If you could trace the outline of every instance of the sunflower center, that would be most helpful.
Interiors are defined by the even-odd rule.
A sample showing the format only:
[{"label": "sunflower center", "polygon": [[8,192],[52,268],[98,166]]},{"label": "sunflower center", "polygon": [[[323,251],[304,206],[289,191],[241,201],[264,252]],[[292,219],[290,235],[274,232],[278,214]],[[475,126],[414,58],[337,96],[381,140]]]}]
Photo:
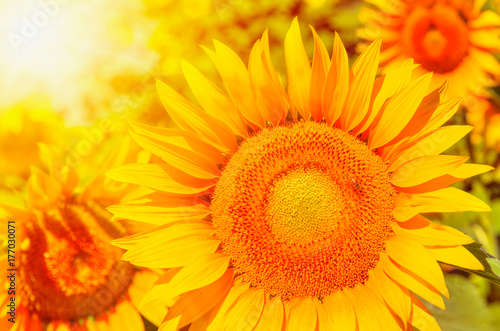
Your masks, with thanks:
[{"label": "sunflower center", "polygon": [[29,310],[37,314],[44,320],[75,320],[92,316],[96,317],[115,304],[120,297],[125,294],[134,274],[134,267],[120,260],[122,252],[108,243],[112,239],[121,236],[126,232],[117,225],[110,223],[104,208],[96,203],[78,204],[70,203],[48,213],[39,213],[26,227],[27,240],[21,254],[20,283],[23,296],[27,301],[26,305]]},{"label": "sunflower center", "polygon": [[212,201],[212,217],[224,250],[232,257],[233,263],[246,281],[271,293],[286,298],[311,296],[322,297],[347,286],[352,287],[367,279],[369,270],[375,266],[387,239],[391,234],[390,226],[395,195],[395,191],[388,181],[386,166],[378,156],[369,150],[365,144],[349,134],[326,125],[310,122],[301,122],[291,126],[266,129],[243,143],[223,171],[215,190]]},{"label": "sunflower center", "polygon": [[276,178],[269,190],[268,204],[265,215],[271,230],[275,236],[296,244],[311,242],[316,238],[326,236],[336,227],[340,210],[343,204],[342,191],[326,171],[312,167],[291,169]]},{"label": "sunflower center", "polygon": [[452,8],[440,3],[429,8],[423,7],[416,7],[410,14],[404,28],[403,33],[406,44],[415,60],[428,70],[440,73],[444,73],[452,71],[458,66],[467,54],[468,43],[468,33],[467,24],[456,9]]}]

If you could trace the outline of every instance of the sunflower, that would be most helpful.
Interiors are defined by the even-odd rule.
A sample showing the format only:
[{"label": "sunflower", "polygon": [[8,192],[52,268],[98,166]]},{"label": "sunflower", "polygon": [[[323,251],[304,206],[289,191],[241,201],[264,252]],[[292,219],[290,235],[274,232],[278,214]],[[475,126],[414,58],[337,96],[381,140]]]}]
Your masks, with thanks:
[{"label": "sunflower", "polygon": [[466,118],[468,123],[470,123],[474,126],[474,130],[472,132],[472,140],[475,145],[479,145],[484,142],[487,148],[495,152],[500,152],[500,106],[495,98],[490,99],[480,98],[475,99],[467,108]]},{"label": "sunflower", "polygon": [[9,107],[0,107],[0,188],[16,189],[22,187],[25,183],[30,173],[29,165],[34,165],[41,166],[41,161],[38,152],[38,143],[43,143],[55,147],[58,142],[67,138],[65,132],[65,127],[62,116],[55,115],[51,107],[47,96],[40,94],[33,94],[22,101]]},{"label": "sunflower", "polygon": [[483,266],[463,246],[474,241],[453,228],[433,223],[419,213],[463,211],[486,211],[490,208],[477,198],[448,185],[487,171],[492,167],[466,163],[467,157],[440,154],[471,130],[469,126],[441,126],[457,111],[459,100],[444,101],[447,84],[427,94],[431,73],[411,81],[415,67],[411,60],[375,80],[379,59],[380,40],[371,44],[349,70],[348,58],[340,38],[335,34],[332,57],[313,29],[315,48],[311,66],[303,45],[296,18],[284,39],[288,85],[286,93],[270,60],[267,30],[255,44],[249,57],[248,69],[236,54],[222,43],[215,41],[215,51],[205,49],[216,65],[226,88],[226,93],[188,64],[184,64],[184,75],[202,108],[193,104],[159,80],[158,91],[164,105],[178,128],[160,128],[133,123],[131,134],[139,144],[164,161],[153,164],[129,164],[110,171],[108,175],[115,180],[142,185],[156,192],[132,202],[110,207],[115,216],[157,225],[156,229],[113,241],[127,250],[123,259],[140,266],[168,268],[168,272],[144,298],[143,304],[180,296],[166,316],[163,327],[173,329],[190,325],[190,330],[371,330],[396,330],[416,327],[427,330],[440,329],[417,295],[439,307],[445,308],[442,297],[449,295],[438,261],[479,271]]},{"label": "sunflower", "polygon": [[417,1],[405,0],[382,1],[376,0],[364,0],[374,6],[363,8],[360,14],[360,20],[366,25],[357,32],[359,36],[369,42],[382,37],[381,56],[381,64],[390,68],[396,67],[408,58],[414,58],[416,62],[422,66],[415,70],[419,73],[435,72],[431,87],[436,87],[446,80],[450,80],[450,88],[449,92],[451,97],[462,97],[485,94],[484,88],[496,85],[492,77],[500,75],[500,64],[494,56],[500,52],[500,17],[497,13],[483,8],[485,1],[479,0],[421,0]]},{"label": "sunflower", "polygon": [[[1,285],[0,302],[2,306],[0,313],[0,329],[5,330],[93,330],[97,329],[116,330],[144,330],[144,325],[136,307],[146,292],[160,273],[135,267],[121,260],[122,250],[110,244],[110,240],[133,232],[132,225],[119,222],[109,222],[112,215],[104,208],[110,203],[117,203],[116,195],[125,198],[128,185],[114,183],[98,172],[87,185],[80,185],[84,181],[77,170],[66,166],[58,167],[55,155],[46,145],[42,145],[42,159],[48,160],[49,174],[33,165],[26,189],[26,208],[15,207],[15,196],[1,203],[0,208],[4,213],[0,222],[8,231],[9,237],[2,238],[0,256],[2,271]],[[100,164],[106,169],[119,165],[125,155],[129,145],[126,140],[107,163]],[[155,307],[144,310],[146,318],[159,323],[158,317],[166,313],[166,308]]]},{"label": "sunflower", "polygon": [[[291,19],[295,16],[301,17],[301,21],[318,27],[317,31],[320,36],[330,35],[336,30],[342,38],[348,52],[354,54],[357,39],[354,32],[359,25],[357,14],[360,5],[360,1],[318,0],[308,0],[304,1],[290,0],[275,1],[269,0],[261,0],[257,7],[254,0],[186,0],[182,1],[146,0],[151,16],[161,20],[161,24],[155,31],[151,39],[150,47],[162,55],[160,66],[161,70],[173,85],[176,90],[184,92],[185,86],[180,68],[182,60],[188,61],[209,78],[215,78],[217,74],[210,62],[205,60],[198,50],[198,45],[205,45],[223,36],[228,46],[237,51],[240,56],[248,54],[252,47],[255,40],[261,36],[263,25],[273,30],[275,35],[270,36],[271,58],[275,59],[283,57],[278,46],[288,29]],[[312,36],[308,35],[303,41],[307,49],[313,49],[314,43]],[[276,62],[277,70],[286,70],[283,62]],[[197,27],[192,29],[185,29],[186,25]]]}]

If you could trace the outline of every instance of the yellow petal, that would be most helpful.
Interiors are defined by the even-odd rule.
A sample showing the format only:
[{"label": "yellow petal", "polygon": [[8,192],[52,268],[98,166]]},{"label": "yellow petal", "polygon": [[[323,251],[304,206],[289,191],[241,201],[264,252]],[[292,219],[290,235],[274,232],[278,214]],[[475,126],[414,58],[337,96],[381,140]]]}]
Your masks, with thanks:
[{"label": "yellow petal", "polygon": [[[395,144],[405,138],[412,139],[417,139],[440,127],[457,111],[460,100],[458,99],[452,100],[445,103],[445,96],[448,89],[448,83],[446,80],[442,85],[434,90],[423,98],[414,115],[407,125],[401,131],[398,135],[391,143]],[[442,118],[445,121],[441,122]],[[440,123],[439,126],[435,124]]]},{"label": "yellow petal", "polygon": [[269,300],[265,303],[261,318],[253,331],[268,331],[281,330],[283,325],[284,313],[284,308],[283,303],[280,297],[275,297]]},{"label": "yellow petal", "polygon": [[174,122],[179,128],[200,134],[209,142],[223,152],[231,152],[237,149],[236,137],[230,128],[224,123],[216,119],[193,105],[186,99],[163,82],[157,80],[157,88],[160,99],[163,105]]},{"label": "yellow petal", "polygon": [[181,269],[170,281],[163,290],[162,294],[164,299],[167,298],[172,298],[183,293],[191,291],[205,286],[214,282],[218,279],[223,276],[227,269],[229,264],[230,258],[222,254],[211,254],[200,257]]},{"label": "yellow petal", "polygon": [[[126,249],[130,249],[131,244],[135,246],[136,244],[145,245],[145,251],[149,250],[148,245],[156,245],[151,243],[153,241],[159,241],[155,244],[160,245],[165,242],[182,237],[186,235],[196,234],[200,235],[203,234],[209,236],[215,232],[215,228],[211,222],[201,220],[190,222],[185,222],[182,219],[181,221],[148,229],[145,231],[113,240],[113,244]],[[128,246],[126,248],[122,245]]]},{"label": "yellow petal", "polygon": [[436,321],[422,302],[413,294],[411,294],[413,306],[412,307],[413,312],[412,316],[411,323],[414,326],[419,330],[437,331],[441,331],[441,329]]},{"label": "yellow petal", "polygon": [[[154,287],[154,282],[158,279],[159,273],[147,270],[137,271],[134,275],[133,282],[128,289],[128,294],[132,303],[135,307],[139,306],[141,301],[144,296],[153,285]],[[161,305],[153,304],[145,307],[140,313],[147,319],[157,326],[160,325],[164,317],[167,313],[167,307]]]},{"label": "yellow petal", "polygon": [[435,178],[449,173],[456,169],[467,161],[468,157],[444,155],[431,155],[417,158],[406,162],[396,169],[390,179],[390,182],[394,185],[400,187],[409,187],[418,185]]},{"label": "yellow petal", "polygon": [[227,295],[232,285],[232,280],[234,273],[234,269],[228,269],[223,276],[211,284],[201,288],[188,292],[179,298],[169,310],[165,318],[167,320],[173,319],[179,316],[181,317],[178,323],[178,328],[181,328],[191,323],[208,312]]},{"label": "yellow petal", "polygon": [[473,239],[462,233],[448,226],[435,224],[429,221],[427,226],[416,228],[407,228],[401,227],[411,222],[409,221],[404,223],[394,224],[392,228],[396,235],[398,236],[410,238],[425,246],[450,246],[466,244],[473,242]]},{"label": "yellow petal", "polygon": [[134,132],[129,132],[133,138],[140,146],[156,155],[166,162],[174,167],[187,173],[195,177],[200,178],[209,179],[218,177],[221,174],[216,165],[212,160],[201,153],[159,140],[146,136],[138,134]]},{"label": "yellow petal", "polygon": [[235,134],[245,137],[248,137],[247,127],[240,115],[237,108],[228,96],[194,67],[186,62],[182,62],[182,70],[187,81],[196,98],[204,110],[213,117],[227,124]]},{"label": "yellow petal", "polygon": [[376,126],[371,129],[370,136],[369,145],[372,149],[380,147],[388,143],[397,136],[409,122],[417,110],[425,95],[430,82],[432,78],[432,73],[428,73],[411,83],[406,87],[387,101],[382,114]]},{"label": "yellow petal", "polygon": [[323,115],[326,119],[328,124],[333,125],[341,115],[349,88],[349,66],[347,53],[343,44],[337,33],[335,33],[331,64],[327,75],[322,93],[322,105]]},{"label": "yellow petal", "polygon": [[380,52],[381,40],[379,39],[371,44],[358,58],[351,69],[349,76],[349,89],[341,116],[341,123],[345,131],[349,131],[355,128],[366,116],[369,108],[376,72],[378,68]]},{"label": "yellow petal", "polygon": [[333,329],[333,327],[331,319],[331,315],[327,311],[324,304],[322,303],[318,300],[314,300],[314,301],[316,308],[318,317],[317,326],[317,330],[320,331],[328,331]]},{"label": "yellow petal", "polygon": [[[130,125],[133,131],[144,136],[150,137],[166,143],[171,144],[202,153],[213,161],[214,163],[219,164],[225,163],[225,160],[220,151],[208,143],[203,141],[198,134],[188,131],[169,128],[165,128],[147,125],[131,121]],[[109,168],[111,169],[121,165],[125,162],[123,161]]]},{"label": "yellow petal", "polygon": [[165,321],[167,322],[162,323],[158,330],[159,331],[176,331],[179,329],[178,324],[179,324],[180,316],[171,320]]},{"label": "yellow petal", "polygon": [[310,118],[309,99],[309,94],[311,75],[311,69],[307,55],[302,42],[299,25],[297,18],[294,18],[290,28],[287,33],[285,39],[284,48],[287,71],[288,83],[288,93],[292,115],[296,119],[298,111],[306,121]]},{"label": "yellow petal", "polygon": [[490,10],[486,10],[481,13],[478,17],[474,19],[469,21],[469,27],[473,29],[480,29],[487,28],[500,27],[500,15]]},{"label": "yellow petal", "polygon": [[406,61],[398,68],[389,71],[375,81],[372,96],[371,104],[368,116],[362,121],[361,126],[357,131],[358,133],[362,133],[368,129],[372,124],[373,121],[379,113],[387,99],[388,99],[397,93],[409,83],[412,75],[413,69],[418,65],[414,65],[412,59]]},{"label": "yellow petal", "polygon": [[214,40],[215,52],[205,48],[204,49],[216,66],[219,73],[224,83],[226,90],[242,116],[250,122],[260,127],[265,127],[265,120],[256,106],[254,98],[251,92],[251,87],[249,74],[245,65],[236,53],[227,46],[218,41]]},{"label": "yellow petal", "polygon": [[391,160],[387,160],[389,164],[388,172],[394,171],[396,169],[402,164],[416,158],[428,155],[437,155],[443,152],[453,145],[472,130],[473,126],[449,126],[440,128],[417,141],[410,147],[406,147],[403,149],[396,149],[393,157]]},{"label": "yellow petal", "polygon": [[312,26],[310,26],[314,39],[315,45],[312,66],[309,101],[310,99],[310,108],[312,117],[318,122],[323,119],[323,114],[321,106],[321,98],[324,85],[330,64],[330,60],[328,51]]},{"label": "yellow petal", "polygon": [[41,170],[35,166],[31,166],[31,175],[28,181],[27,186],[28,206],[32,208],[45,208],[56,202],[61,196],[62,188],[59,182],[55,179],[51,177]]},{"label": "yellow petal", "polygon": [[206,331],[218,331],[221,329],[224,322],[224,317],[227,311],[232,307],[235,302],[240,296],[243,293],[248,290],[250,284],[246,283],[241,283],[232,287],[224,301],[217,313],[215,317],[208,327]]},{"label": "yellow petal", "polygon": [[[396,220],[403,222],[413,217],[419,213],[442,212],[480,211],[491,211],[490,207],[485,203],[474,196],[459,189],[452,187],[447,188],[425,193],[409,195],[409,198],[400,203],[396,204],[393,213]],[[405,194],[400,194],[399,198],[405,197]]]},{"label": "yellow petal", "polygon": [[455,247],[448,247],[444,248],[436,247],[429,247],[428,250],[431,255],[438,261],[456,266],[473,270],[484,270],[483,265],[476,259],[472,253],[462,246],[457,246]]},{"label": "yellow petal", "polygon": [[327,313],[331,316],[332,330],[355,330],[356,326],[356,317],[351,303],[342,290],[338,290],[324,299],[324,306]]},{"label": "yellow petal", "polygon": [[407,269],[420,277],[440,291],[444,296],[449,297],[449,293],[445,282],[443,274],[439,265],[428,251],[422,245],[408,237],[398,236],[396,235],[389,238],[386,242],[386,251],[390,258],[403,267]]},{"label": "yellow petal", "polygon": [[490,30],[476,30],[474,31],[469,31],[468,37],[471,44],[485,51],[496,52],[500,52],[500,43],[499,32],[494,32]]},{"label": "yellow petal", "polygon": [[317,317],[317,311],[313,300],[318,300],[315,298],[306,297],[308,298],[298,298],[294,299],[287,303],[287,314],[286,331],[313,331],[316,329]]},{"label": "yellow petal", "polygon": [[120,303],[116,305],[114,313],[108,314],[108,321],[110,329],[124,330],[125,331],[144,330],[144,324],[140,316],[135,307],[128,301],[125,300]]},{"label": "yellow petal", "polygon": [[254,45],[249,57],[249,63],[248,67],[252,88],[255,94],[257,104],[259,108],[265,115],[267,121],[276,126],[285,119],[288,108],[288,103],[286,93],[272,65],[269,52],[268,33],[266,29],[261,40],[258,40]]},{"label": "yellow petal", "polygon": [[[221,241],[209,236],[193,234],[179,238],[173,239],[169,242],[161,243],[162,246],[153,246],[146,254],[137,252],[145,248],[139,244],[135,246],[123,255],[122,259],[138,266],[150,268],[174,268],[184,266],[192,262],[201,256],[207,255],[215,252],[220,244]],[[146,245],[150,247],[151,245]]]},{"label": "yellow petal", "polygon": [[254,329],[262,314],[265,300],[264,291],[253,288],[251,288],[241,294],[230,309],[227,312],[224,317],[223,326],[220,330],[225,330],[230,331],[235,330],[250,331]]},{"label": "yellow petal", "polygon": [[442,103],[438,106],[436,108],[429,119],[424,127],[420,130],[419,135],[420,136],[432,131],[440,127],[445,123],[455,114],[459,107],[461,99],[454,99],[449,101]]},{"label": "yellow petal", "polygon": [[353,306],[358,324],[358,330],[398,330],[399,328],[395,320],[390,313],[387,306],[377,299],[373,291],[363,284],[359,284],[352,288],[348,288],[344,290],[344,292],[351,302]]},{"label": "yellow petal", "polygon": [[385,302],[387,306],[391,307],[394,312],[398,315],[405,324],[409,319],[411,311],[411,301],[408,289],[401,287],[392,281],[384,272],[381,268],[376,267],[370,272],[368,281],[365,283],[381,301]]},{"label": "yellow petal", "polygon": [[444,302],[438,290],[417,276],[412,274],[409,270],[405,270],[399,266],[395,265],[393,261],[391,261],[386,253],[381,253],[379,263],[386,274],[390,277],[392,281],[405,287],[439,308],[445,309]]},{"label": "yellow petal", "polygon": [[494,170],[494,168],[488,165],[476,164],[464,164],[450,173],[451,176],[463,179],[478,175],[489,171]]},{"label": "yellow petal", "polygon": [[215,181],[210,179],[196,178],[178,169],[167,164],[138,164],[128,164],[114,169],[107,172],[107,176],[114,180],[121,182],[125,182],[139,185],[164,192],[178,194],[187,194],[192,195],[202,192],[215,185]]},{"label": "yellow petal", "polygon": [[193,220],[199,220],[210,214],[210,209],[195,198],[187,198],[176,196],[165,195],[165,198],[155,200],[147,199],[125,203],[118,205],[114,205],[107,208],[110,212],[114,214],[113,220],[120,219],[129,219],[156,225],[166,224],[180,220],[188,221]]}]

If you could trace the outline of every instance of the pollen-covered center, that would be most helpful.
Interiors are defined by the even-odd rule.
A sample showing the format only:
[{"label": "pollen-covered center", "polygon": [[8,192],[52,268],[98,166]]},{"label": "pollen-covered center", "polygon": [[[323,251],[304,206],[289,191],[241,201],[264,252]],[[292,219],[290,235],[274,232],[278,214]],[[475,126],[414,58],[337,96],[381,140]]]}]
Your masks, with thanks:
[{"label": "pollen-covered center", "polygon": [[243,143],[223,171],[212,198],[212,217],[224,250],[231,256],[234,266],[246,281],[271,293],[286,298],[311,296],[322,297],[347,286],[351,287],[366,280],[370,269],[375,266],[391,232],[390,228],[395,192],[388,180],[386,166],[380,157],[369,150],[365,143],[339,129],[312,122],[301,122],[289,126],[266,129]]},{"label": "pollen-covered center", "polygon": [[20,291],[22,292],[23,302],[31,312],[38,314],[42,320],[71,320],[76,321],[81,318],[97,317],[111,307],[125,294],[134,274],[134,266],[119,260],[122,254],[121,250],[111,245],[109,241],[125,234],[124,230],[117,224],[110,223],[107,211],[97,203],[90,202],[85,204],[68,203],[48,212],[39,213],[26,226],[26,237],[21,245]]},{"label": "pollen-covered center", "polygon": [[458,66],[467,54],[467,50],[469,45],[467,24],[464,16],[460,16],[460,11],[442,3],[438,3],[430,7],[419,6],[412,10],[404,26],[403,33],[405,43],[415,61],[428,70],[439,73],[444,73],[452,71]]},{"label": "pollen-covered center", "polygon": [[311,242],[316,238],[326,236],[336,227],[341,209],[345,202],[342,196],[342,190],[326,171],[313,167],[292,168],[276,178],[269,190],[269,194],[267,198],[268,203],[265,211],[265,215],[271,230],[276,236],[285,239],[291,243],[299,244],[305,242]]}]

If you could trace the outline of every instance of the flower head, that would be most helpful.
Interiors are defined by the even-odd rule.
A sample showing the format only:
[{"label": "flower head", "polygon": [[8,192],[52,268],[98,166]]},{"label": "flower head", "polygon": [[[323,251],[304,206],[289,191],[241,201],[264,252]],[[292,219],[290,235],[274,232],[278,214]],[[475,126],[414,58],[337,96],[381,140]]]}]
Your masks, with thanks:
[{"label": "flower head", "polygon": [[484,1],[412,0],[413,1],[401,0],[388,1],[366,0],[373,6],[363,8],[359,19],[366,25],[358,31],[358,35],[368,41],[382,37],[381,58],[382,65],[392,68],[409,58],[413,58],[421,67],[415,70],[420,73],[434,72],[433,86],[439,86],[445,79],[450,81],[450,96],[455,97],[465,97],[472,94],[484,94],[484,88],[496,85],[492,77],[500,75],[500,64],[494,56],[500,51],[500,16],[493,11],[483,9]]},{"label": "flower head", "polygon": [[376,79],[380,41],[371,44],[349,70],[346,50],[336,34],[331,57],[313,28],[315,48],[311,66],[301,40],[298,23],[295,19],[284,41],[288,85],[286,93],[270,60],[267,30],[254,45],[247,68],[236,54],[221,42],[215,42],[215,51],[207,50],[223,80],[226,92],[212,83],[190,65],[184,64],[184,74],[201,107],[195,106],[162,82],[158,82],[158,91],[165,107],[178,128],[168,129],[133,124],[132,135],[139,144],[163,160],[155,164],[131,164],[110,171],[107,175],[116,180],[142,185],[156,191],[134,202],[110,207],[115,216],[157,225],[155,230],[116,240],[116,244],[127,249],[124,259],[141,266],[171,268],[146,297],[143,303],[181,296],[166,315],[166,323],[179,328],[192,323],[193,328],[213,330],[281,330],[284,324],[288,330],[383,330],[406,329],[408,325],[438,327],[416,295],[444,309],[442,297],[448,293],[438,261],[473,269],[482,269],[482,265],[461,245],[473,242],[471,238],[449,227],[435,224],[419,213],[490,209],[482,201],[448,185],[491,169],[486,166],[465,163],[467,157],[438,155],[471,130],[468,126],[441,127],[458,108],[458,100],[442,100],[447,84],[427,94],[431,74],[411,80],[415,67],[410,61]]},{"label": "flower head", "polygon": [[[122,250],[110,244],[112,239],[133,233],[131,225],[119,222],[110,222],[111,214],[105,209],[109,203],[117,203],[126,197],[127,185],[113,183],[95,170],[87,184],[81,171],[86,172],[85,165],[80,169],[74,169],[67,166],[58,167],[56,156],[47,145],[41,145],[41,158],[47,161],[48,173],[33,165],[26,189],[26,206],[21,208],[12,203],[15,197],[2,201],[0,206],[2,226],[11,229],[15,237],[2,238],[2,249],[0,257],[2,264],[2,286],[9,285],[10,280],[5,273],[14,272],[15,282],[15,292],[1,291],[0,302],[6,303],[15,297],[16,315],[5,316],[10,312],[3,309],[0,315],[2,322],[2,330],[41,330],[45,328],[91,330],[102,328],[113,330],[123,330],[123,324],[135,330],[144,329],[143,322],[135,307],[159,274],[137,268],[121,260]],[[131,144],[125,140],[106,163],[101,164],[105,169],[119,165]],[[145,311],[147,317],[159,323],[155,314]]]}]

